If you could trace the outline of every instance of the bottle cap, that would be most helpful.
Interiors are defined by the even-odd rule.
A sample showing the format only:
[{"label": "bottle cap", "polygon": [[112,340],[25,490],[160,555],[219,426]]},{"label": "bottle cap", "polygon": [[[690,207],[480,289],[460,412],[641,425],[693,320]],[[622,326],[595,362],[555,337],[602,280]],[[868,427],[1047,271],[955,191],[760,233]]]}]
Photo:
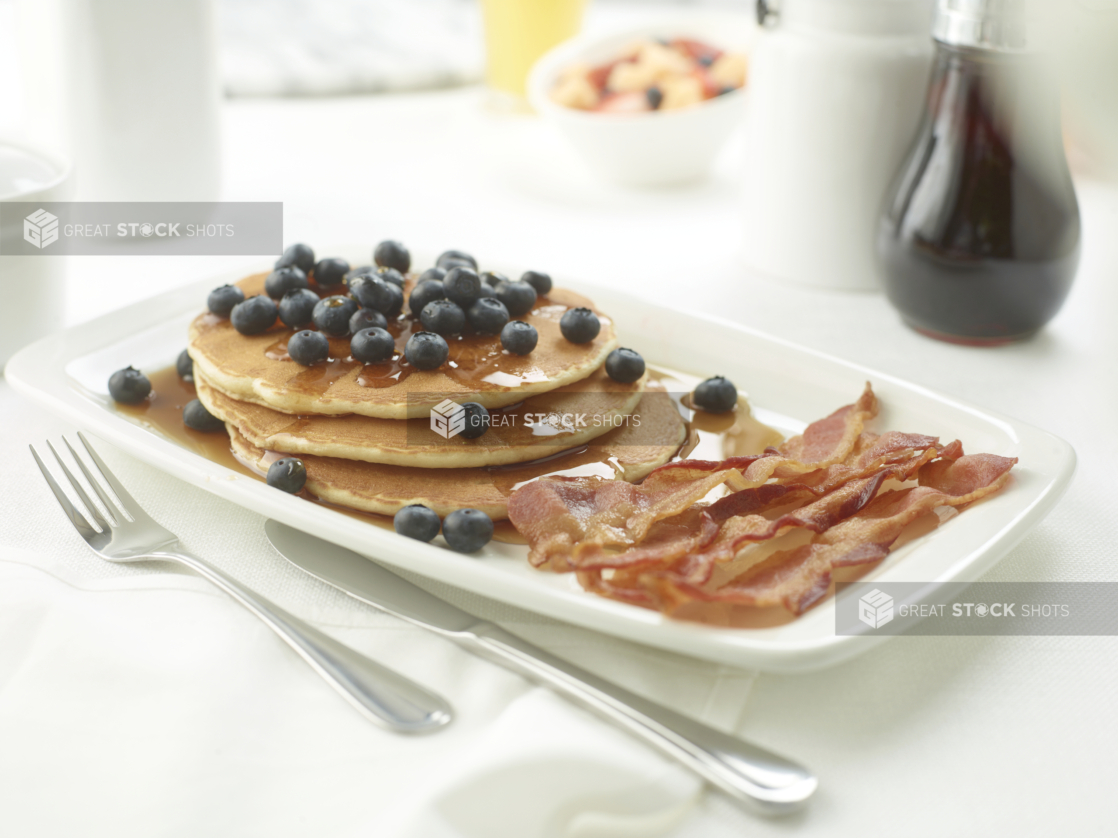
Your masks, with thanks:
[{"label": "bottle cap", "polygon": [[1027,19],[1030,5],[1024,0],[938,0],[933,26],[933,37],[939,42],[950,45],[1002,52],[1021,52],[1028,51],[1035,46],[1029,41]]}]

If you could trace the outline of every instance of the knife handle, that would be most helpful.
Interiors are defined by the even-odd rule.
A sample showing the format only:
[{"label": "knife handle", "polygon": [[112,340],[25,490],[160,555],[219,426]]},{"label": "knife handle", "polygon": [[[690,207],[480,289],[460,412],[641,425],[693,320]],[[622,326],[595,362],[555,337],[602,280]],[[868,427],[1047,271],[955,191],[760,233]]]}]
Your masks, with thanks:
[{"label": "knife handle", "polygon": [[723,733],[622,688],[545,651],[491,623],[482,622],[472,626],[468,632],[454,634],[456,639],[479,655],[513,670],[530,680],[548,686],[584,708],[634,734],[668,756],[678,760],[725,793],[763,813],[775,816],[790,813],[801,807],[816,789],[817,780],[807,769],[759,747]]}]

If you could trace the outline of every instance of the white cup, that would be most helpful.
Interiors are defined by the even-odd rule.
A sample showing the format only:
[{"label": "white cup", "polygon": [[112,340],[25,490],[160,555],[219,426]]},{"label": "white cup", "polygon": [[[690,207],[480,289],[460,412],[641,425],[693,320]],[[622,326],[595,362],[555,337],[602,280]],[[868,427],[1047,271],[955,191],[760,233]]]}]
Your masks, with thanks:
[{"label": "white cup", "polygon": [[215,0],[21,0],[18,17],[27,131],[54,140],[74,159],[78,173],[75,196],[82,201],[216,201],[220,196],[220,112],[222,97],[218,63]]},{"label": "white cup", "polygon": [[[64,311],[65,269],[66,257],[54,255],[5,255],[5,241],[0,239],[0,329],[0,367],[23,345],[61,326],[60,319]],[[71,195],[73,182],[71,165],[68,159],[46,148],[0,138],[0,202],[46,202],[67,200]],[[21,236],[19,229],[0,229],[0,237]]]}]

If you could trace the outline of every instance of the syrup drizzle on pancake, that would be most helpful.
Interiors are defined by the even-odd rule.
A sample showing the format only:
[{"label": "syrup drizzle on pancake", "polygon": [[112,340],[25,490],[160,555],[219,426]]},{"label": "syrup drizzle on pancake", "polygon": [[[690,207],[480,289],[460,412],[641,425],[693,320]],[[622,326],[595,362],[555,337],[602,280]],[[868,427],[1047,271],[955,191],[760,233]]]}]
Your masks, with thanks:
[{"label": "syrup drizzle on pancake", "polygon": [[[304,369],[287,354],[287,342],[295,331],[278,322],[261,335],[241,336],[227,319],[203,313],[191,325],[190,352],[211,383],[231,396],[292,413],[342,414],[355,413],[395,420],[425,415],[430,406],[448,396],[475,395],[475,400],[491,409],[583,379],[600,367],[616,342],[611,319],[598,311],[602,327],[599,337],[585,344],[573,344],[561,337],[559,321],[568,309],[593,303],[568,289],[556,288],[538,300],[532,310],[519,319],[536,326],[540,339],[537,349],[524,357],[504,351],[499,337],[470,334],[447,337],[449,357],[437,370],[419,371],[408,363],[403,352],[409,337],[425,328],[411,313],[402,313],[386,324],[395,344],[394,358],[382,364],[365,365],[351,357],[348,337],[329,338],[330,354],[326,362]],[[263,274],[246,277],[237,284],[249,295],[263,290]],[[314,289],[321,296],[344,288]],[[405,297],[414,286],[414,279],[405,282]]]},{"label": "syrup drizzle on pancake", "polygon": [[[334,382],[361,366],[361,370],[356,380],[361,386],[380,389],[395,386],[417,371],[406,359],[403,349],[408,339],[415,333],[424,330],[421,323],[411,318],[402,317],[388,324],[388,331],[395,338],[396,350],[391,360],[377,364],[364,364],[352,358],[349,338],[328,338],[331,352],[327,361],[296,374],[287,383],[288,387],[312,394],[323,392]],[[530,361],[530,356],[516,356],[503,349],[499,337],[462,335],[447,337],[449,357],[443,372],[455,381],[480,390],[514,387],[527,383],[547,381],[547,375]],[[287,341],[294,332],[286,329],[286,335],[264,350],[268,359],[293,362],[287,351]]]}]

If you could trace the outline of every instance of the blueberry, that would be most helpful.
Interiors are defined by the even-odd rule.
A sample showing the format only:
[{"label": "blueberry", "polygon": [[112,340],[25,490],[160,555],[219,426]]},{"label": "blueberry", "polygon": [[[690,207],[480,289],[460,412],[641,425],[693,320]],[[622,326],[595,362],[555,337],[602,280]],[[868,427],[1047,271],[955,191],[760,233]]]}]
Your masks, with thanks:
[{"label": "blueberry", "polygon": [[426,305],[431,302],[445,298],[442,282],[437,280],[420,281],[409,297],[409,307],[413,315],[419,316]]},{"label": "blueberry", "polygon": [[606,359],[605,366],[606,371],[610,378],[620,383],[629,384],[636,382],[644,375],[646,367],[643,357],[633,350],[626,348],[619,348],[612,351]]},{"label": "blueberry", "polygon": [[534,327],[524,321],[514,320],[506,324],[501,333],[501,341],[503,348],[516,355],[527,355],[535,348],[538,342],[538,332]]},{"label": "blueberry", "polygon": [[437,514],[428,507],[418,504],[414,504],[402,508],[396,513],[393,519],[394,528],[397,533],[404,536],[425,542],[430,542],[438,533],[440,529],[440,520]]},{"label": "blueberry", "polygon": [[402,309],[404,301],[403,288],[390,281],[380,280],[387,285],[389,291],[390,299],[387,306],[387,310],[383,313],[389,318],[394,318],[399,314]]},{"label": "blueberry", "polygon": [[392,359],[395,348],[395,341],[389,332],[382,328],[373,327],[363,329],[355,333],[351,340],[350,351],[354,359],[364,364],[374,364],[386,362]]},{"label": "blueberry", "polygon": [[443,281],[443,286],[445,295],[464,309],[468,309],[481,295],[481,279],[475,271],[467,267],[460,266],[450,269]]},{"label": "blueberry", "polygon": [[225,285],[212,290],[207,299],[207,306],[211,313],[221,317],[229,317],[234,306],[245,300],[245,294],[239,287],[231,285]]},{"label": "blueberry", "polygon": [[425,329],[440,335],[457,335],[462,333],[466,324],[466,315],[460,306],[446,299],[436,299],[426,305],[421,311],[420,319]]},{"label": "blueberry", "polygon": [[312,316],[313,323],[320,331],[333,336],[344,336],[349,334],[349,324],[350,320],[359,308],[355,300],[346,296],[335,295],[322,299],[315,305]]},{"label": "blueberry", "polygon": [[279,301],[287,292],[292,290],[309,288],[309,283],[304,272],[295,266],[286,266],[274,270],[265,280],[265,290],[268,296]]},{"label": "blueberry", "polygon": [[350,334],[355,335],[363,329],[374,328],[387,329],[387,321],[383,314],[374,310],[366,308],[362,308],[353,314],[349,322],[349,330]]},{"label": "blueberry", "polygon": [[311,366],[324,361],[329,357],[330,349],[329,340],[322,332],[310,330],[303,330],[296,333],[287,341],[287,352],[292,360],[304,366]]},{"label": "blueberry", "polygon": [[350,269],[348,262],[339,258],[327,258],[321,260],[314,265],[313,272],[313,277],[318,286],[329,287],[342,283]]},{"label": "blueberry", "polygon": [[449,348],[445,339],[439,335],[432,332],[420,332],[411,336],[408,340],[405,347],[405,355],[409,363],[420,370],[432,370],[442,365],[447,359],[449,355]]},{"label": "blueberry", "polygon": [[658,86],[650,86],[645,92],[646,100],[651,110],[658,110],[663,100],[663,92]]},{"label": "blueberry", "polygon": [[454,511],[443,521],[443,535],[449,547],[457,552],[468,553],[477,551],[491,540],[494,527],[488,515],[480,510],[467,508]]},{"label": "blueberry", "polygon": [[152,389],[149,379],[137,369],[130,366],[113,373],[109,378],[108,385],[110,396],[117,402],[125,404],[139,404],[147,398]]},{"label": "blueberry", "polygon": [[302,288],[287,292],[279,302],[278,311],[281,322],[290,328],[297,329],[305,328],[312,322],[313,312],[320,299],[315,292],[307,288]]},{"label": "blueberry", "polygon": [[571,309],[564,313],[560,320],[560,328],[563,335],[568,341],[578,344],[583,344],[591,341],[600,333],[600,320],[590,309],[583,307]]},{"label": "blueberry", "polygon": [[447,271],[440,267],[433,267],[426,270],[419,276],[418,281],[420,283],[433,280],[442,281],[445,277]]},{"label": "blueberry", "polygon": [[505,305],[511,317],[518,317],[530,312],[537,302],[537,293],[533,287],[526,282],[519,281],[515,282],[505,282],[496,288],[497,298]]},{"label": "blueberry", "polygon": [[536,291],[538,295],[543,296],[547,295],[552,289],[552,280],[549,274],[530,270],[521,275],[521,281],[525,282],[532,286]]},{"label": "blueberry", "polygon": [[214,432],[224,428],[224,421],[210,413],[198,399],[194,399],[186,404],[182,412],[183,423],[189,428],[202,432]]},{"label": "blueberry", "polygon": [[468,268],[475,271],[476,269],[473,263],[464,259],[452,258],[448,258],[443,260],[440,266],[449,272],[451,270],[456,267],[461,267]]},{"label": "blueberry", "polygon": [[502,283],[509,281],[509,278],[505,275],[498,272],[488,271],[481,274],[480,276],[484,284],[492,287],[496,287]]},{"label": "blueberry", "polygon": [[495,287],[482,282],[480,288],[479,295],[479,299],[488,298],[496,299],[498,297],[497,290]]},{"label": "blueberry", "polygon": [[479,335],[498,335],[509,321],[509,312],[505,305],[498,299],[482,297],[473,304],[467,314],[470,325]]},{"label": "blueberry", "polygon": [[345,284],[352,296],[356,296],[353,292],[355,287],[358,287],[366,281],[376,276],[374,267],[368,266],[369,267],[358,269],[354,269],[347,273],[345,277]]},{"label": "blueberry", "polygon": [[460,405],[465,413],[465,425],[458,435],[466,439],[475,439],[484,435],[490,429],[490,415],[486,408],[479,403],[468,402]]},{"label": "blueberry", "polygon": [[390,267],[381,267],[376,270],[375,275],[380,278],[395,285],[401,289],[405,286],[405,278],[401,272],[394,268]]},{"label": "blueberry", "polygon": [[270,486],[292,494],[300,492],[305,485],[307,477],[305,466],[300,459],[292,457],[286,457],[273,462],[267,472],[266,482]]},{"label": "blueberry", "polygon": [[375,262],[378,266],[392,268],[402,273],[407,273],[411,264],[411,257],[407,248],[398,241],[388,240],[379,243],[374,250],[373,257]]},{"label": "blueberry", "polygon": [[184,381],[193,382],[193,361],[190,356],[187,349],[184,349],[177,358],[176,363],[176,369],[178,374]]},{"label": "blueberry", "polygon": [[734,384],[722,376],[715,376],[704,381],[697,385],[692,394],[691,401],[691,406],[712,413],[724,413],[733,410],[738,402],[738,391]]},{"label": "blueberry", "polygon": [[398,311],[403,299],[402,291],[392,283],[378,277],[361,276],[352,278],[350,284],[350,290],[353,296],[362,307],[369,308],[380,312],[386,316],[394,316]]},{"label": "blueberry", "polygon": [[700,66],[706,67],[710,67],[714,62],[714,56],[707,54],[698,57],[697,61]]},{"label": "blueberry", "polygon": [[376,274],[376,268],[371,265],[364,265],[366,266],[351,267],[344,277],[347,286],[353,277],[360,276],[372,276]]},{"label": "blueberry", "polygon": [[300,269],[305,274],[309,274],[314,267],[315,262],[313,249],[306,244],[296,243],[286,248],[275,264],[275,268],[294,266]]},{"label": "blueberry", "polygon": [[233,326],[240,333],[246,335],[256,335],[264,332],[276,322],[278,311],[276,303],[270,297],[257,295],[249,298],[233,307],[230,317]]},{"label": "blueberry", "polygon": [[459,265],[463,263],[471,267],[476,271],[477,267],[477,261],[470,255],[462,251],[456,250],[449,250],[442,253],[436,261],[436,266],[443,268],[449,271],[450,267],[443,263],[450,261],[456,261]]}]

